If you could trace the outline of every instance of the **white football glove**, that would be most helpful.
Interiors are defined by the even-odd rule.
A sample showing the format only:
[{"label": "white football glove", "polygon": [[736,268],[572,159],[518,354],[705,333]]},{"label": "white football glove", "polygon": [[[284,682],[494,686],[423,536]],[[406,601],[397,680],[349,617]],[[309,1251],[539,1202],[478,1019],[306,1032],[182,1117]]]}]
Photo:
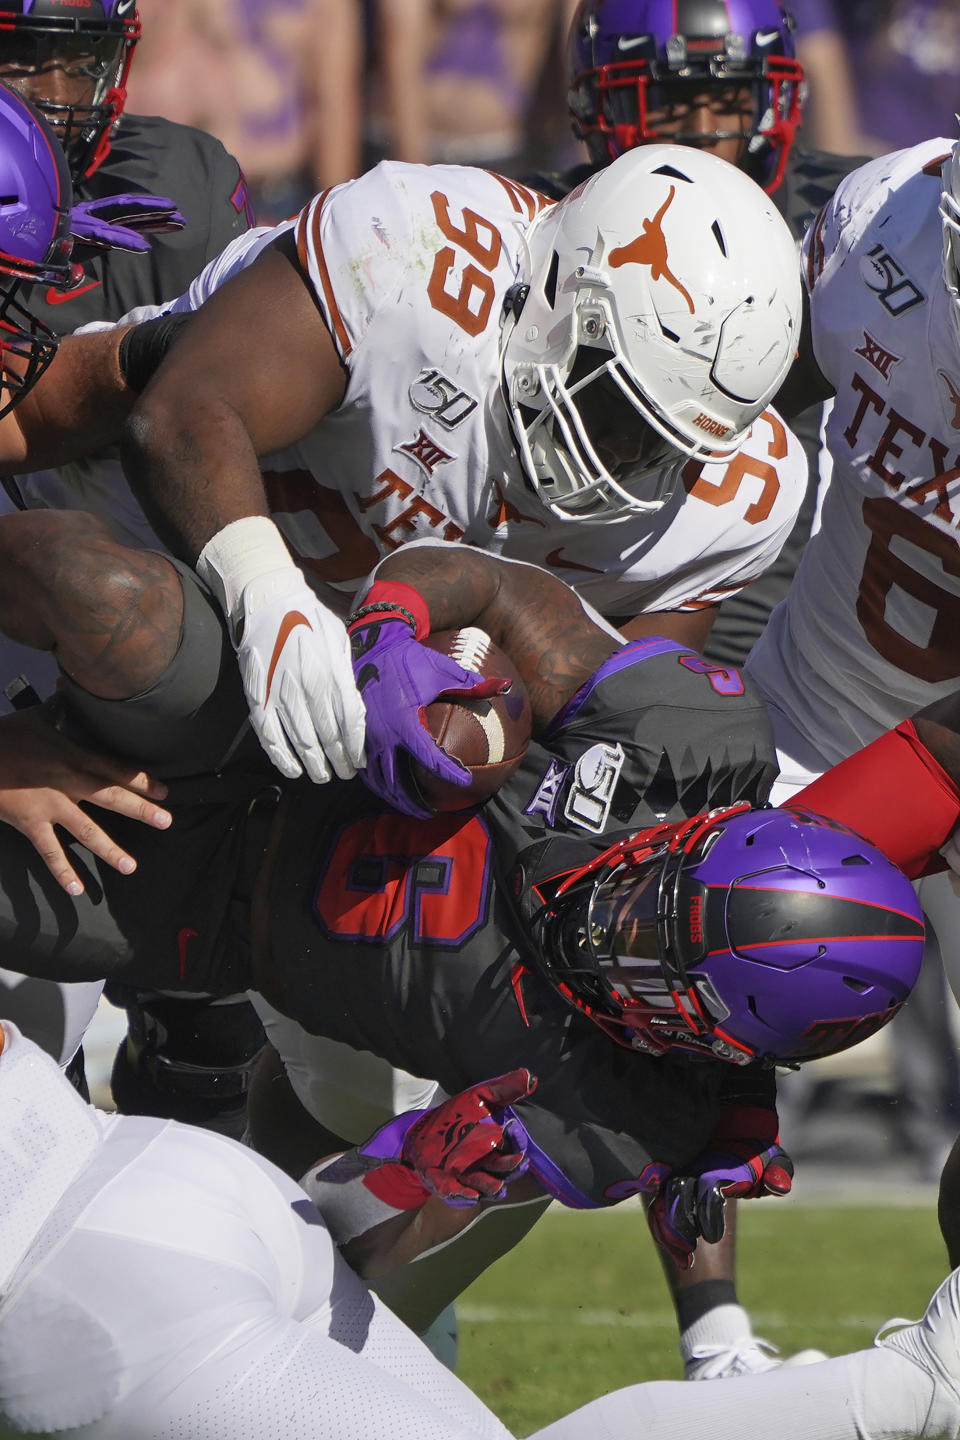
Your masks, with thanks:
[{"label": "white football glove", "polygon": [[285,777],[296,778],[304,771],[317,784],[330,780],[332,771],[342,779],[351,778],[364,763],[365,711],[353,675],[349,640],[343,622],[317,598],[296,566],[273,523],[261,516],[235,521],[207,543],[196,568],[221,600],[237,655],[254,730],[272,762]]},{"label": "white football glove", "polygon": [[236,648],[253,727],[269,757],[284,776],[295,778],[303,769],[316,784],[331,779],[331,768],[342,779],[350,779],[364,762],[365,710],[354,680],[349,640],[343,622],[318,600],[296,567],[291,566],[253,579],[243,590]]}]

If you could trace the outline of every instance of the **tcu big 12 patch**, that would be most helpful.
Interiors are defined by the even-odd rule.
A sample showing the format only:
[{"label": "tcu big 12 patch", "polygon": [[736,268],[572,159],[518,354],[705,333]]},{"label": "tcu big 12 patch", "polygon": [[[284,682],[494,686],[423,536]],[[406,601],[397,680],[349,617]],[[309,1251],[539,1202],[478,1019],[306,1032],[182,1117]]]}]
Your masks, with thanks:
[{"label": "tcu big 12 patch", "polygon": [[620,744],[598,743],[587,750],[577,761],[564,809],[564,815],[572,823],[595,834],[603,833],[606,826],[618,782],[626,757]]}]

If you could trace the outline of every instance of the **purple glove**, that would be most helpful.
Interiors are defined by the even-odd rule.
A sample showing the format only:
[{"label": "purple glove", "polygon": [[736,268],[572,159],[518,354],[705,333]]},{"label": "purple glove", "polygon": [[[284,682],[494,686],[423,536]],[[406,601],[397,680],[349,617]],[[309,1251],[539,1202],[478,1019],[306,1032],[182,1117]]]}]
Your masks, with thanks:
[{"label": "purple glove", "polygon": [[685,1270],[692,1266],[699,1232],[696,1226],[696,1217],[691,1215],[691,1192],[697,1184],[693,1176],[675,1176],[668,1165],[656,1163],[646,1166],[637,1183],[637,1190],[650,1197],[646,1212],[649,1228],[656,1243],[672,1260],[678,1269]]},{"label": "purple glove", "polygon": [[114,249],[137,253],[150,251],[150,244],[140,233],[164,233],[183,229],[186,221],[170,198],[147,195],[120,194],[81,202],[74,205],[71,211],[71,227],[76,249],[88,248],[96,251]]},{"label": "purple glove", "polygon": [[493,677],[484,678],[462,668],[453,660],[419,643],[410,624],[388,612],[385,617],[362,617],[348,626],[351,641],[354,676],[366,710],[366,766],[360,773],[370,789],[397,810],[419,818],[429,818],[432,812],[417,804],[405,787],[400,756],[402,750],[440,779],[462,787],[470,784],[470,772],[437,745],[422,722],[422,709],[440,697],[472,696],[483,699],[504,692],[510,682]]},{"label": "purple glove", "polygon": [[661,1164],[648,1166],[641,1177],[640,1190],[652,1197],[647,1212],[648,1224],[658,1245],[670,1255],[679,1269],[689,1269],[699,1237],[712,1244],[720,1240],[725,1230],[724,1207],[726,1198],[757,1198],[763,1195],[783,1195],[789,1193],[793,1180],[793,1163],[779,1144],[776,1112],[762,1107],[725,1106],[710,1145],[696,1158],[687,1174],[676,1174]]}]

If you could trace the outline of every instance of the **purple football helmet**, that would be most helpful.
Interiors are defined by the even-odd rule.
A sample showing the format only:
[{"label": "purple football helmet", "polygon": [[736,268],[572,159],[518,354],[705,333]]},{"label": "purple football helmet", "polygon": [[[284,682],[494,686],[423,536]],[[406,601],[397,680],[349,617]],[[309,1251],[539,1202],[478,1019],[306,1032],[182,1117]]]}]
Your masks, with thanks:
[{"label": "purple football helmet", "polygon": [[754,1060],[790,1064],[839,1052],[878,1031],[900,1008],[918,979],[925,928],[913,886],[895,866],[854,832],[806,811],[738,806],[638,833],[614,845],[585,866],[554,880],[533,923],[546,974],[560,994],[621,1044],[652,1054],[677,1051],[744,1064]]},{"label": "purple football helmet", "polygon": [[110,149],[110,131],[124,108],[129,67],[141,29],[134,0],[49,0],[0,0],[0,76],[14,87],[38,72],[56,65],[69,78],[88,81],[92,86],[92,96],[87,104],[65,104],[34,89],[28,93],[53,128],[65,150],[75,184],[95,172]]},{"label": "purple football helmet", "polygon": [[[594,164],[605,165],[625,151],[650,141],[667,141],[703,147],[727,139],[742,139],[746,148],[738,165],[770,193],[780,184],[800,116],[803,70],[795,58],[792,20],[775,0],[582,0],[570,30],[568,100],[575,134],[586,142]],[[752,97],[752,115],[744,114],[737,129],[723,128],[708,133],[679,129],[659,133],[653,116],[681,106],[691,97],[707,89],[716,91],[724,110],[723,97],[747,89]]]},{"label": "purple football helmet", "polygon": [[[23,281],[39,282],[59,288],[71,283],[74,274],[71,259],[71,180],[63,152],[45,121],[29,103],[7,87],[0,84],[0,365],[0,416],[6,414],[33,385],[56,353],[57,337],[19,297]],[[14,374],[6,362],[10,354],[19,357],[19,374]]]}]

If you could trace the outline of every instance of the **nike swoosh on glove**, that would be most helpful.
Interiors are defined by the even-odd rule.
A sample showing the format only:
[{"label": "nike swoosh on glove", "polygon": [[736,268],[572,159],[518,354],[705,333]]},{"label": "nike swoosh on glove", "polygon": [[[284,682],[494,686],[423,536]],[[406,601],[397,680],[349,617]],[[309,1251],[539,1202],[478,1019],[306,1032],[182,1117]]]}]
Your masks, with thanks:
[{"label": "nike swoosh on glove", "polygon": [[149,233],[166,233],[183,229],[186,221],[171,198],[148,195],[119,194],[76,203],[71,210],[71,226],[75,254],[85,248],[94,251],[118,249],[139,254],[150,250],[150,242],[142,236]]},{"label": "nike swoosh on glove", "polygon": [[411,626],[401,619],[360,619],[349,626],[355,679],[366,709],[366,764],[361,775],[368,787],[395,809],[417,818],[427,818],[433,813],[417,803],[405,787],[401,756],[404,752],[442,780],[465,787],[471,779],[468,769],[438,746],[423,723],[423,708],[441,697],[453,699],[468,695],[478,699],[505,692],[510,682],[506,679],[483,677],[465,669],[450,658],[419,643]]},{"label": "nike swoosh on glove", "polygon": [[233,625],[236,651],[254,729],[270,759],[282,774],[293,779],[304,771],[317,784],[331,779],[331,769],[342,779],[351,778],[364,763],[364,707],[354,680],[349,641],[343,622],[319,601],[296,566],[266,572],[248,582],[241,593],[239,609]]}]

